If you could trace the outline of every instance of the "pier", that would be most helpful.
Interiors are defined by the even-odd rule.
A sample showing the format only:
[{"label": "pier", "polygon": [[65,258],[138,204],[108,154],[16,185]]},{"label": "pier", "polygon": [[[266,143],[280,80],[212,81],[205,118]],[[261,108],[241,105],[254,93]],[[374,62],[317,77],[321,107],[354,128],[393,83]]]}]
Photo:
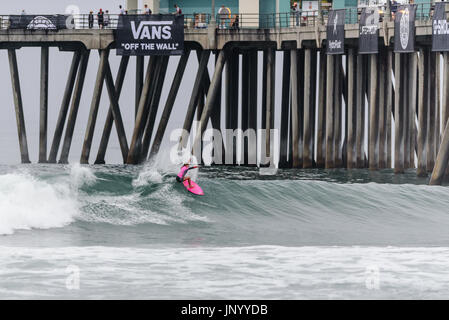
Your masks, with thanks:
[{"label": "pier", "polygon": [[[206,15],[204,28],[194,24],[196,16],[184,16],[184,50],[172,79],[165,74],[170,57],[153,55],[145,67],[143,56],[122,56],[117,75],[112,74],[108,57],[115,48],[116,16],[108,29],[87,28],[85,15],[74,17],[74,28],[54,31],[12,29],[8,27],[8,16],[1,16],[0,49],[7,50],[14,98],[11,104],[15,109],[21,163],[30,163],[25,122],[39,119],[24,119],[21,87],[16,52],[24,47],[41,47],[39,163],[67,163],[69,154],[78,152],[81,163],[104,164],[111,132],[116,129],[124,164],[140,164],[157,155],[161,146],[182,79],[186,77],[194,84],[190,97],[185,97],[185,114],[184,127],[193,139],[193,149],[201,147],[201,139],[208,126],[221,131],[225,129],[262,130],[267,133],[260,137],[265,156],[258,164],[264,166],[273,165],[273,143],[279,143],[278,165],[282,168],[366,168],[373,170],[392,168],[398,174],[415,167],[419,176],[427,176],[436,169],[430,183],[440,184],[445,175],[449,158],[449,130],[446,125],[449,115],[449,52],[432,51],[432,27],[433,5],[421,5],[416,8],[413,52],[395,53],[395,24],[388,10],[378,22],[378,52],[374,54],[360,54],[360,12],[355,8],[345,9],[344,54],[329,54],[327,34],[328,15],[320,13],[305,19],[297,27],[295,17],[290,13],[252,16],[241,14],[238,28],[219,29],[217,21]],[[57,47],[61,51],[73,51],[73,58],[62,97],[55,132],[49,132],[47,124],[49,47]],[[92,54],[99,54],[100,58],[90,109],[82,150],[70,150],[89,59]],[[119,99],[129,63],[136,63],[135,88],[135,101],[119,106]],[[97,123],[101,93],[105,85],[110,105],[105,124]],[[135,123],[131,136],[126,136],[122,116],[123,112],[135,112]],[[246,142],[243,146],[241,166],[252,165],[248,160],[255,148]],[[194,74],[185,72],[188,59],[198,59],[199,65]],[[102,135],[98,151],[91,148],[94,134]],[[161,101],[161,90],[165,83],[170,89],[167,101]],[[276,74],[280,71],[282,92],[276,94]],[[210,74],[207,66],[211,58],[215,61],[214,71]],[[279,141],[275,141],[270,132],[273,128],[279,131]],[[276,70],[276,59],[282,55],[282,70]],[[223,108],[226,119],[222,128],[220,115]],[[199,123],[195,132],[191,129],[195,118]],[[262,68],[258,68],[258,58],[263,59]],[[280,128],[275,127],[275,119],[280,119]],[[261,79],[263,88],[259,91],[257,84]],[[51,148],[47,150],[47,141],[51,141]],[[160,121],[156,122],[157,114],[161,114]],[[228,142],[221,147],[225,152]],[[221,95],[226,97],[223,105]]]}]

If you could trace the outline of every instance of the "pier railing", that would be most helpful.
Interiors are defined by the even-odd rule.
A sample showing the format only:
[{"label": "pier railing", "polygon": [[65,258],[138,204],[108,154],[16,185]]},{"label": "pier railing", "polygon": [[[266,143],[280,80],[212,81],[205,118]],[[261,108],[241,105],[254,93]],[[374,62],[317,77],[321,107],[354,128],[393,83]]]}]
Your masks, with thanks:
[{"label": "pier railing", "polygon": [[[318,10],[302,10],[295,12],[293,11],[281,13],[256,13],[216,14],[217,29],[271,29],[300,27],[320,25],[327,25],[328,10],[321,10],[321,15]],[[104,14],[103,19],[103,24],[99,23],[98,15],[94,13],[93,17],[89,18],[89,14],[77,14],[67,18],[67,28],[76,29],[116,29],[118,24],[119,14]],[[186,29],[203,29],[209,26],[211,19],[211,14],[205,13],[195,13],[193,14],[184,14],[184,24]],[[416,4],[416,21],[422,21],[432,19],[434,7],[434,2]],[[345,24],[355,24],[359,23],[362,8],[353,7],[351,8],[345,8]],[[8,15],[0,15],[0,29],[9,29],[11,17],[21,18],[20,16]],[[386,18],[387,10],[386,6],[379,6],[380,17],[381,21]],[[394,16],[400,5],[396,7],[390,7],[390,19],[394,19]]]}]

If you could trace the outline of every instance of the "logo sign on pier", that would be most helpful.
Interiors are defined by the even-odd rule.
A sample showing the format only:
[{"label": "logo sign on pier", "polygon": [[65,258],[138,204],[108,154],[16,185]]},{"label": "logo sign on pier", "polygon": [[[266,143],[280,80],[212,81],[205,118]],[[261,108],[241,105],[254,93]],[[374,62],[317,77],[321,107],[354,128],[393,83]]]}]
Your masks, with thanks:
[{"label": "logo sign on pier", "polygon": [[448,21],[446,15],[445,8],[446,2],[439,2],[435,3],[435,7],[434,12],[432,23],[432,51],[449,51],[449,26]]},{"label": "logo sign on pier", "polygon": [[116,32],[116,43],[117,55],[141,56],[146,55],[182,55],[184,50],[184,15],[167,15],[120,15],[118,25]]},{"label": "logo sign on pier", "polygon": [[345,9],[339,10],[329,10],[327,29],[327,49],[326,54],[344,54],[344,42],[345,34],[344,30],[345,16]]},{"label": "logo sign on pier", "polygon": [[369,7],[367,8],[363,8],[360,19],[359,42],[359,54],[378,54],[379,24],[379,12],[378,8]]},{"label": "logo sign on pier", "polygon": [[404,5],[400,6],[396,13],[395,19],[394,42],[394,52],[403,53],[409,53],[415,51],[415,23],[416,5]]},{"label": "logo sign on pier", "polygon": [[9,28],[12,29],[38,30],[55,30],[68,29],[67,21],[72,17],[68,15],[11,15],[8,17],[9,21]]}]

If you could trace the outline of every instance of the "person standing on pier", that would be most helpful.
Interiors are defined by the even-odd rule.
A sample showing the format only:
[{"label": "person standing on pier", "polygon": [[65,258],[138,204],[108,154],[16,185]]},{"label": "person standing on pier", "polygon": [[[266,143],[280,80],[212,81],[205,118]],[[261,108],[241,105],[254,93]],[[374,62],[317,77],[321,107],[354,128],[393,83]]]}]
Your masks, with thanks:
[{"label": "person standing on pier", "polygon": [[125,11],[123,7],[121,6],[123,5],[119,5],[120,16],[121,15],[125,15]]},{"label": "person standing on pier", "polygon": [[149,8],[147,4],[145,4],[144,7],[144,13],[147,15],[151,15],[152,13],[151,9]]},{"label": "person standing on pier", "polygon": [[98,25],[100,29],[103,29],[104,25],[104,13],[101,8],[97,15]]},{"label": "person standing on pier", "polygon": [[174,7],[176,11],[176,13],[174,14],[181,15],[182,13],[182,11],[180,7],[176,4],[175,3]]},{"label": "person standing on pier", "polygon": [[108,10],[105,11],[104,20],[104,27],[107,28],[109,24],[110,20],[110,15]]},{"label": "person standing on pier", "polygon": [[293,5],[292,10],[295,17],[296,25],[297,26],[299,26],[299,20],[300,10],[297,2],[296,1]]},{"label": "person standing on pier", "polygon": [[88,16],[88,25],[89,29],[92,29],[93,28],[94,20],[93,11],[90,11],[90,12]]},{"label": "person standing on pier", "polygon": [[237,30],[239,30],[239,15],[237,14],[235,14],[231,24],[231,28]]},{"label": "person standing on pier", "polygon": [[222,5],[218,12],[220,24],[219,23],[219,27],[220,29],[224,29],[226,28],[225,21],[226,23],[226,18],[229,13],[227,9],[226,9],[224,5]]}]

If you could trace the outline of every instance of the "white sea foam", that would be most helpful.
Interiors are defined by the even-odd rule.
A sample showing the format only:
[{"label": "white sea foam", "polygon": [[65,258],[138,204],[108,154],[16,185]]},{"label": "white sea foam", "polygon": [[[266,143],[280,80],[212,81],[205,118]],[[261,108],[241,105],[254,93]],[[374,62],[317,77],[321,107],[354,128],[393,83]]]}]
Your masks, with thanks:
[{"label": "white sea foam", "polygon": [[[34,248],[0,247],[0,298],[53,298],[122,299],[307,299],[311,298],[320,299],[434,299],[445,298],[449,293],[449,276],[447,272],[447,261],[449,257],[449,248],[445,247],[307,247],[253,246],[249,247],[130,248],[98,247]],[[74,264],[80,269],[80,290],[66,290],[67,266]]]},{"label": "white sea foam", "polygon": [[73,198],[71,189],[65,184],[50,184],[23,173],[12,173],[10,174],[0,175],[0,234],[12,234],[16,230],[37,228],[42,229],[58,227],[62,227],[72,222],[78,214],[77,201]]},{"label": "white sea foam", "polygon": [[75,188],[76,189],[84,185],[91,185],[96,182],[96,177],[92,170],[89,168],[81,165],[77,163],[71,166],[70,167],[70,180],[71,186]]}]

